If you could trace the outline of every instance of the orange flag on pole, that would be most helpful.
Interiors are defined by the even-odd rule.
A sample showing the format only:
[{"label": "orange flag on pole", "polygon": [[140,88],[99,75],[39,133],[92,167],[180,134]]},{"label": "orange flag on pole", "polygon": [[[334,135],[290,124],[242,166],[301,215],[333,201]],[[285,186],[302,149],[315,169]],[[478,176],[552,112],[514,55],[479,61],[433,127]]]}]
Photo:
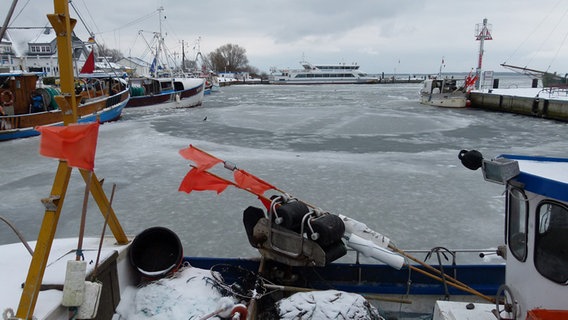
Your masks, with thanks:
[{"label": "orange flag on pole", "polygon": [[180,155],[186,159],[194,161],[198,170],[202,170],[204,171],[212,167],[218,163],[222,162],[224,161],[200,150],[191,145],[187,148],[179,151]]},{"label": "orange flag on pole", "polygon": [[277,189],[270,184],[251,174],[243,170],[236,170],[234,173],[234,177],[236,184],[240,187],[251,191],[258,195],[263,195],[267,190],[272,189]]},{"label": "orange flag on pole", "polygon": [[94,167],[94,163],[99,127],[99,122],[94,122],[89,124],[73,124],[66,126],[41,126],[34,128],[41,133],[40,144],[40,154],[47,157],[57,158],[62,160],[66,160],[69,166],[76,167],[92,171]]},{"label": "orange flag on pole", "polygon": [[228,186],[232,184],[231,182],[216,176],[200,169],[196,168],[192,168],[184,178],[181,183],[178,191],[182,191],[187,193],[191,193],[193,191],[216,191],[218,195],[225,190]]}]

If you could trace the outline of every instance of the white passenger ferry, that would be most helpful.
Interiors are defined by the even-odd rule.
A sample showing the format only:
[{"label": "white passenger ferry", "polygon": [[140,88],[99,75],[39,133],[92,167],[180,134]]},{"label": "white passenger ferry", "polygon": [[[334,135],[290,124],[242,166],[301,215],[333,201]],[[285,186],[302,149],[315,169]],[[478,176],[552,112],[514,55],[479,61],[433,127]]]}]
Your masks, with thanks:
[{"label": "white passenger ferry", "polygon": [[273,68],[269,77],[270,84],[366,84],[379,83],[379,78],[370,76],[363,72],[359,71],[359,65],[355,64],[348,65],[344,63],[336,64],[332,64],[314,65],[305,61],[301,61],[302,69],[286,69],[278,70]]}]

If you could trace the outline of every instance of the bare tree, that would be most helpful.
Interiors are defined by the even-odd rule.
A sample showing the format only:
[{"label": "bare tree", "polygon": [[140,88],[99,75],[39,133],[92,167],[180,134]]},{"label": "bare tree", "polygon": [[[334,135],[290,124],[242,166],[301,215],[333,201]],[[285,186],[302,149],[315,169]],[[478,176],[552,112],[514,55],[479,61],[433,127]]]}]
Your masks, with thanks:
[{"label": "bare tree", "polygon": [[116,49],[111,49],[107,47],[103,44],[97,44],[98,50],[98,55],[102,57],[102,56],[107,57],[110,61],[111,62],[116,62],[123,58],[124,57],[120,51]]},{"label": "bare tree", "polygon": [[212,69],[218,72],[237,72],[246,71],[248,67],[248,60],[245,49],[235,44],[226,44],[209,53],[206,60],[208,61]]}]

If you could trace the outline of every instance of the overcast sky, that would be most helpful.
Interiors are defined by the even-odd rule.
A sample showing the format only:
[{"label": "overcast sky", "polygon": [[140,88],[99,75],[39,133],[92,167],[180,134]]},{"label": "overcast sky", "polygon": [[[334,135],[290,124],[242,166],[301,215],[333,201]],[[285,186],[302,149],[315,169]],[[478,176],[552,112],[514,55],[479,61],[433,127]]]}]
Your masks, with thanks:
[{"label": "overcast sky", "polygon": [[[477,67],[480,42],[475,40],[475,27],[487,17],[493,39],[485,42],[483,70],[508,71],[499,65],[505,63],[554,72],[568,73],[568,46],[565,42],[568,34],[568,0],[485,0],[469,1],[447,0],[362,0],[347,1],[327,0],[222,0],[189,1],[185,0],[72,0],[80,15],[71,8],[71,15],[79,20],[76,32],[86,41],[86,27],[96,34],[97,41],[120,51],[126,56],[139,56],[150,62],[146,42],[152,41],[152,32],[159,31],[158,7],[164,7],[162,28],[167,46],[171,52],[181,53],[183,40],[187,56],[194,56],[193,47],[199,37],[201,53],[206,54],[227,43],[236,44],[246,50],[250,65],[266,72],[272,67],[283,68],[299,68],[302,59],[315,63],[357,63],[367,73],[437,73],[443,58],[446,72],[467,72]],[[10,26],[14,27],[47,25],[45,14],[53,12],[53,2],[45,0],[20,0]],[[5,9],[13,0],[1,0]],[[0,10],[2,21],[6,10]]]}]

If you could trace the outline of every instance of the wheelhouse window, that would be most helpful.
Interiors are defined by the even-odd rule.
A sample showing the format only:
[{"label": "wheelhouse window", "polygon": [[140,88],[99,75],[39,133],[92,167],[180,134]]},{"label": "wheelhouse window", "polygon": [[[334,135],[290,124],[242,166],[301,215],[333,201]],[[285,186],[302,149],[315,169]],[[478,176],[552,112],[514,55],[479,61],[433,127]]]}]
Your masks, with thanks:
[{"label": "wheelhouse window", "polygon": [[517,260],[525,262],[527,255],[527,243],[528,221],[528,203],[526,196],[522,190],[513,187],[509,192],[507,201],[508,205],[508,233],[507,243],[512,254]]},{"label": "wheelhouse window", "polygon": [[546,278],[557,283],[564,284],[568,284],[568,207],[556,202],[547,201],[540,204],[537,210],[537,229],[535,237],[535,247],[534,260],[535,266],[539,273]]},{"label": "wheelhouse window", "polygon": [[165,91],[169,91],[173,90],[173,88],[172,83],[168,81],[163,81],[165,82],[160,82],[160,87],[163,93]]}]

